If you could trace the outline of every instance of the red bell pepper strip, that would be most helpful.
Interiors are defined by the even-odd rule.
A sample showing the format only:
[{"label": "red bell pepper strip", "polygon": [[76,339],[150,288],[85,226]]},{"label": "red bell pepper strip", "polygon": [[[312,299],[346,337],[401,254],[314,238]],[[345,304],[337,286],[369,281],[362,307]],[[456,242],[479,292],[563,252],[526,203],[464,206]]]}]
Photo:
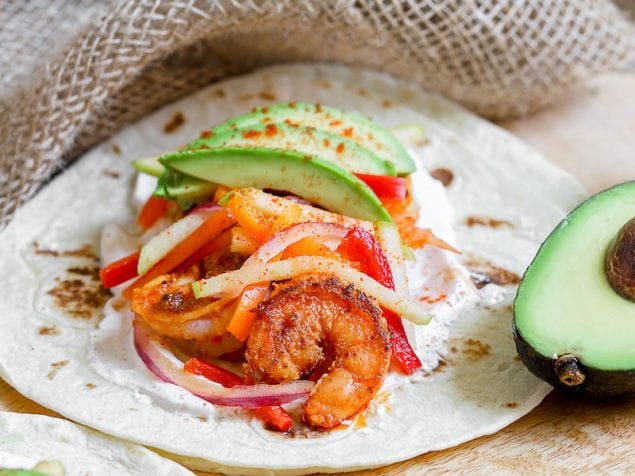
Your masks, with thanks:
[{"label": "red bell pepper strip", "polygon": [[[244,384],[244,382],[239,376],[232,372],[221,367],[197,358],[191,358],[185,363],[184,370],[188,372],[203,376],[208,379],[218,383],[225,387],[231,387]],[[287,432],[293,423],[293,421],[289,414],[280,406],[267,406],[250,409],[255,416],[277,430],[283,432]]]},{"label": "red bell pepper strip", "polygon": [[[390,265],[381,247],[375,238],[367,231],[359,227],[355,227],[350,230],[342,241],[337,251],[346,258],[357,263],[363,272],[384,286],[394,290],[394,283]],[[403,372],[409,375],[421,367],[421,362],[408,341],[400,316],[389,310],[383,309],[386,320],[391,336],[391,346],[393,357]]]},{"label": "red bell pepper strip", "polygon": [[101,268],[100,273],[100,278],[102,283],[105,288],[110,289],[131,279],[137,276],[137,268],[140,254],[139,250],[129,255],[119,259]]},{"label": "red bell pepper strip", "polygon": [[151,196],[144,205],[137,219],[137,222],[144,231],[153,225],[161,218],[167,214],[172,202],[163,198]]},{"label": "red bell pepper strip", "polygon": [[405,178],[379,175],[355,173],[355,175],[369,186],[380,200],[405,200],[407,195],[407,182]]}]

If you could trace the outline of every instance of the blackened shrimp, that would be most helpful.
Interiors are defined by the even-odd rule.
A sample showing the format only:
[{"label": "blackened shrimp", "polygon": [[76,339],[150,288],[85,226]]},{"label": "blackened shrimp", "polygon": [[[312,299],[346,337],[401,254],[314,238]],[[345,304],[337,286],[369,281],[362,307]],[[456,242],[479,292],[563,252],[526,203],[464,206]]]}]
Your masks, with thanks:
[{"label": "blackened shrimp", "polygon": [[163,336],[170,338],[181,348],[185,348],[203,357],[212,358],[239,349],[243,344],[226,332],[233,313],[234,307],[232,302],[207,298],[195,299],[190,283],[200,277],[195,268],[184,274],[171,274],[160,276],[140,288],[134,290],[131,306],[132,311],[153,330]]},{"label": "blackened shrimp", "polygon": [[259,379],[268,383],[279,383],[305,378],[320,369],[327,369],[316,384],[304,406],[304,419],[311,427],[326,429],[336,426],[365,409],[381,386],[387,373],[391,356],[388,330],[380,309],[368,296],[358,291],[351,285],[344,285],[334,277],[314,276],[300,281],[295,280],[281,286],[256,308],[256,317],[247,344],[245,374],[253,380]]}]

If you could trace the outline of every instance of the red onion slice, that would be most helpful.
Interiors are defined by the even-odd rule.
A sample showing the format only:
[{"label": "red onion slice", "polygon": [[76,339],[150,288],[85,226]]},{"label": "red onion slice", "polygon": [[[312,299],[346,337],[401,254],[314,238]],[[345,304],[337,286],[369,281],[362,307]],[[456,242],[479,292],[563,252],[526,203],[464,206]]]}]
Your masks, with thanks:
[{"label": "red onion slice", "polygon": [[188,212],[188,214],[195,213],[205,213],[215,211],[221,208],[218,204],[214,203],[215,202],[207,201],[209,202],[204,202],[194,206]]},{"label": "red onion slice", "polygon": [[279,405],[293,401],[306,396],[314,383],[307,381],[295,381],[287,384],[271,385],[260,384],[251,386],[237,386],[230,388],[225,388],[207,380],[186,372],[163,354],[161,344],[151,336],[149,332],[142,324],[135,322],[134,326],[134,345],[139,356],[149,370],[162,381],[176,385],[209,402],[221,406],[234,406],[246,408],[255,408],[265,406]]}]

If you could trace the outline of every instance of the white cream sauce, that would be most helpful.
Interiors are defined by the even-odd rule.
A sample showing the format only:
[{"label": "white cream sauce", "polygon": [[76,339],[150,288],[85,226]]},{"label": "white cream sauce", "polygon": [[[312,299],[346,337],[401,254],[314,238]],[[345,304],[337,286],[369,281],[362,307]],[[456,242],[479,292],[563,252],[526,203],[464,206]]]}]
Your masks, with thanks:
[{"label": "white cream sauce", "polygon": [[28,456],[5,452],[6,451],[0,451],[0,469],[30,469],[34,467],[38,462],[38,461],[33,458]]}]

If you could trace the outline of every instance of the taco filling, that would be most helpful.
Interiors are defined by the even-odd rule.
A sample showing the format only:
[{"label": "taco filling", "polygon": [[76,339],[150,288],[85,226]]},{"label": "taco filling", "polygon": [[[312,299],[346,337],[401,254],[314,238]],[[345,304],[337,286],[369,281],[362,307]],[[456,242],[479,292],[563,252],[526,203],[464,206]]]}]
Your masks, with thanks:
[{"label": "taco filling", "polygon": [[[143,183],[155,188],[138,213],[135,230],[109,225],[102,236],[103,259],[117,256],[100,270],[102,285],[115,291],[115,300],[125,300],[135,318],[132,327],[135,352],[154,376],[217,406],[240,408],[262,421],[268,429],[286,432],[295,424],[322,431],[346,426],[369,408],[378,395],[421,371],[423,362],[417,352],[418,327],[427,324],[434,314],[455,313],[472,298],[464,270],[448,256],[459,252],[423,225],[413,194],[442,194],[425,171],[409,176],[416,166],[406,150],[389,131],[361,116],[317,104],[291,103],[258,109],[213,128],[177,152],[133,162],[140,174],[134,196],[144,196]],[[126,242],[130,252],[121,258],[122,242]],[[436,248],[432,255],[421,251]],[[435,361],[425,363],[430,371]]]}]

